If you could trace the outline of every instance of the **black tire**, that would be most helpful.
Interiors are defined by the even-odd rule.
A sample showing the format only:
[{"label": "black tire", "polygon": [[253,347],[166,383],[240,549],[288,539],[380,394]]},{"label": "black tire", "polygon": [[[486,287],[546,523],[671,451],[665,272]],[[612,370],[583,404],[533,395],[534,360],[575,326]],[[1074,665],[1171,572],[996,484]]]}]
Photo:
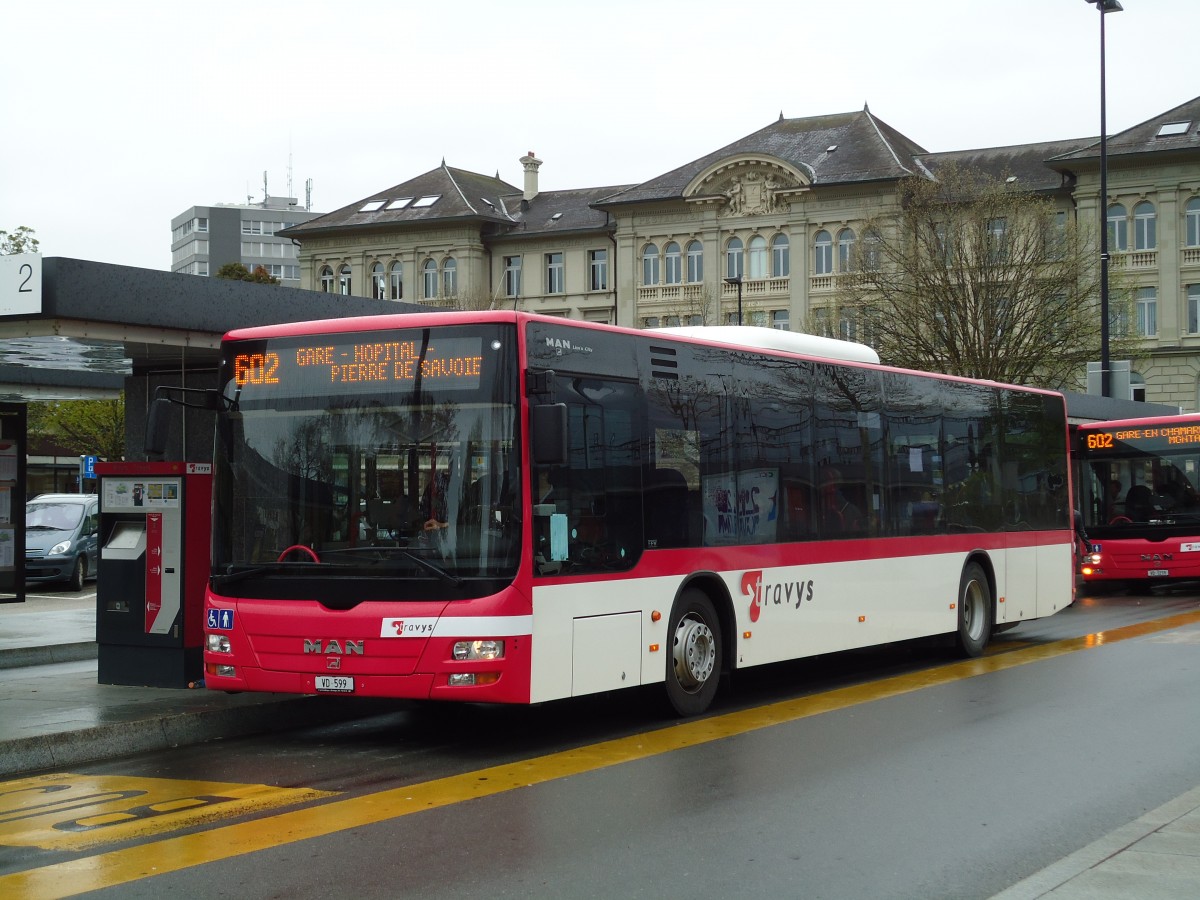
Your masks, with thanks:
[{"label": "black tire", "polygon": [[983,569],[978,563],[970,562],[963,568],[958,595],[958,624],[956,636],[956,648],[962,656],[972,658],[981,656],[987,646],[992,630],[994,619],[994,609],[990,585]]},{"label": "black tire", "polygon": [[670,650],[666,663],[666,691],[668,700],[677,714],[684,717],[702,714],[710,705],[717,691],[722,670],[723,654],[721,626],[712,602],[706,594],[696,588],[689,588],[682,593],[674,605],[669,621],[667,638]]},{"label": "black tire", "polygon": [[68,581],[68,586],[71,591],[78,592],[83,590],[87,572],[86,560],[83,556],[79,556],[76,560],[70,577]]}]

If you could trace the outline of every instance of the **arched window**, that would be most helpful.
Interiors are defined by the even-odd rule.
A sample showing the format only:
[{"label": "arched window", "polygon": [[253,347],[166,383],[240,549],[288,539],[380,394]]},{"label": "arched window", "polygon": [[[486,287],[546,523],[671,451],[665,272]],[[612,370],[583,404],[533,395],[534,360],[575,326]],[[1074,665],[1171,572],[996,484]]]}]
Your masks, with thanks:
[{"label": "arched window", "polygon": [[664,280],[665,284],[679,284],[682,280],[682,259],[679,245],[672,241],[666,245],[664,252],[665,265]]},{"label": "arched window", "polygon": [[1144,251],[1156,249],[1156,216],[1153,204],[1147,201],[1143,201],[1134,207],[1134,238],[1135,250]]},{"label": "arched window", "polygon": [[838,234],[837,242],[838,262],[838,271],[843,273],[852,272],[855,262],[854,256],[855,234],[851,229],[847,228],[841,230]]},{"label": "arched window", "polygon": [[372,267],[371,274],[372,298],[381,300],[386,299],[386,280],[384,267],[382,263],[376,262]]},{"label": "arched window", "polygon": [[788,236],[784,234],[777,234],[772,241],[772,275],[777,278],[790,277],[790,248]]},{"label": "arched window", "polygon": [[352,290],[351,267],[347,264],[343,264],[339,270],[338,285],[340,294],[347,296],[351,295]]},{"label": "arched window", "polygon": [[878,271],[880,267],[882,238],[878,231],[871,229],[864,234],[863,242],[864,246],[860,255],[861,268],[866,271]]},{"label": "arched window", "polygon": [[767,244],[765,238],[756,236],[750,239],[748,247],[748,277],[752,279],[762,279],[767,277]]},{"label": "arched window", "polygon": [[702,244],[698,241],[693,240],[687,246],[686,252],[687,258],[687,281],[690,283],[699,283],[703,281],[703,249]]},{"label": "arched window", "polygon": [[435,299],[437,295],[437,264],[431,259],[427,259],[423,265],[423,291],[422,298],[428,300]]},{"label": "arched window", "polygon": [[323,266],[320,270],[320,291],[327,293],[333,293],[333,270],[328,266]]},{"label": "arched window", "polygon": [[1200,247],[1200,198],[1194,197],[1186,203],[1185,218],[1185,246],[1190,247]]},{"label": "arched window", "polygon": [[396,301],[403,300],[403,266],[401,262],[397,261],[392,263],[390,271],[390,299]]},{"label": "arched window", "polygon": [[1116,252],[1124,252],[1128,250],[1128,225],[1126,208],[1121,204],[1114,204],[1108,208],[1107,218],[1109,250]]},{"label": "arched window", "polygon": [[653,286],[659,284],[659,267],[660,263],[658,247],[654,244],[648,244],[644,249],[642,257],[643,269],[643,273],[642,282],[644,286]]},{"label": "arched window", "polygon": [[741,277],[744,273],[744,265],[743,242],[738,237],[734,237],[729,240],[726,249],[726,266],[727,270],[726,277],[731,278]]},{"label": "arched window", "polygon": [[822,230],[816,234],[814,241],[814,275],[831,275],[833,270],[832,253],[832,240],[829,232]]},{"label": "arched window", "polygon": [[456,260],[452,257],[448,257],[443,264],[442,278],[443,289],[442,298],[453,298],[457,296],[457,265]]}]

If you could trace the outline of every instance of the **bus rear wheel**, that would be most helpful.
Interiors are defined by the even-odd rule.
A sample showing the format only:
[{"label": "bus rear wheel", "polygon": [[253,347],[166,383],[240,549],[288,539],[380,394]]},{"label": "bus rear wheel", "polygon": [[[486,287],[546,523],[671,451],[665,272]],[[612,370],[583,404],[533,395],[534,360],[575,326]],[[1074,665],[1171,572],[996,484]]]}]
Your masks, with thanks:
[{"label": "bus rear wheel", "polygon": [[692,588],[684,591],[676,601],[669,621],[668,638],[671,642],[671,653],[667,660],[666,685],[668,701],[679,716],[692,716],[701,714],[709,707],[717,691],[723,662],[721,626],[712,602],[708,596],[700,590]]},{"label": "bus rear wheel", "polygon": [[983,569],[978,563],[972,562],[965,566],[961,577],[958,598],[958,624],[956,638],[956,646],[961,655],[971,658],[981,656],[990,638],[993,622],[993,606],[990,585]]}]

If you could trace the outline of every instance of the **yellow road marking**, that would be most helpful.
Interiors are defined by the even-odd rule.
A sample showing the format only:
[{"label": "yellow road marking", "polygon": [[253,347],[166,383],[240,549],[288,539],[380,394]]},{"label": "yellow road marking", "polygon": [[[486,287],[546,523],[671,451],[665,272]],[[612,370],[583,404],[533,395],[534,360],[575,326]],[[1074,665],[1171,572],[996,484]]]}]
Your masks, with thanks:
[{"label": "yellow road marking", "polygon": [[334,795],[310,789],[283,789],[262,785],[168,779],[60,773],[0,783],[0,845],[31,846],[54,850],[82,850],[148,836],[266,809],[312,801]]},{"label": "yellow road marking", "polygon": [[681,724],[650,732],[427,782],[281,813],[265,820],[236,823],[193,834],[183,835],[0,877],[0,896],[54,898],[66,897],[371,824],[629,762],[824,713],[1006,669],[1200,622],[1200,610],[1162,619],[918,672]]}]

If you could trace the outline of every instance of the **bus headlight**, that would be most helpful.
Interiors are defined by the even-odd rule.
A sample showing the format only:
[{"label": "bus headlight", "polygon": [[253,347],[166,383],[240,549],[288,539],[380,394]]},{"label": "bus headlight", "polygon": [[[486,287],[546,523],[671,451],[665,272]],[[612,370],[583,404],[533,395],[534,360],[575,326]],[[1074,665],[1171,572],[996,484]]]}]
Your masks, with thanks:
[{"label": "bus headlight", "polygon": [[460,641],[455,643],[452,651],[454,659],[458,661],[479,660],[492,660],[504,658],[504,640],[476,640],[474,641]]},{"label": "bus headlight", "polygon": [[211,633],[207,635],[207,648],[209,652],[224,653],[231,653],[231,645],[228,635]]}]

